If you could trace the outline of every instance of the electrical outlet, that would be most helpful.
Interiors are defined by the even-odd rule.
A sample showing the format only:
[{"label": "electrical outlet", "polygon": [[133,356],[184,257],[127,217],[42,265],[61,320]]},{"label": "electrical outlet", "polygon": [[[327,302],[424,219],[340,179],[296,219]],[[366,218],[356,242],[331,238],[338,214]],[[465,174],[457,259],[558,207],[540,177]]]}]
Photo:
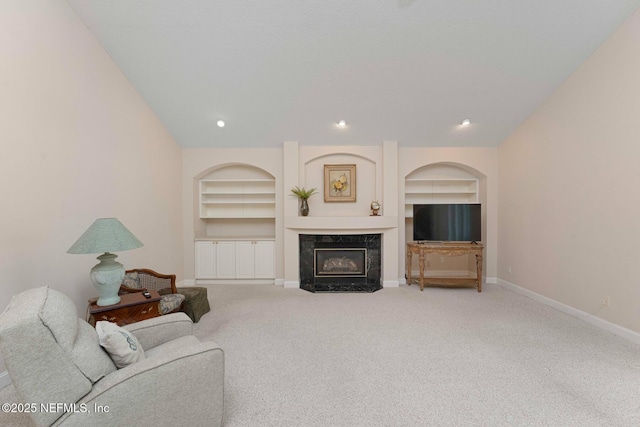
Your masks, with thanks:
[{"label": "electrical outlet", "polygon": [[508,273],[511,274],[512,272],[512,268],[510,265],[508,268]]},{"label": "electrical outlet", "polygon": [[609,307],[610,305],[610,297],[608,296],[604,296],[602,305],[606,307]]}]

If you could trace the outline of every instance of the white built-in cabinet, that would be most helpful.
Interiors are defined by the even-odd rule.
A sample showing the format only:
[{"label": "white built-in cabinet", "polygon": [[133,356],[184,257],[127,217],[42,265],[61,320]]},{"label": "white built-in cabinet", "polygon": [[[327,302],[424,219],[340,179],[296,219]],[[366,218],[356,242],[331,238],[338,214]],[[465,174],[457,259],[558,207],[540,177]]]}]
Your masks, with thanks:
[{"label": "white built-in cabinet", "polygon": [[275,275],[274,263],[275,259],[275,249],[273,240],[202,240],[195,242],[195,273],[196,279],[273,279]]},{"label": "white built-in cabinet", "polygon": [[196,241],[195,252],[196,279],[231,279],[235,278],[235,241]]},{"label": "white built-in cabinet", "polygon": [[243,279],[269,279],[274,278],[274,241],[236,241],[236,278]]}]

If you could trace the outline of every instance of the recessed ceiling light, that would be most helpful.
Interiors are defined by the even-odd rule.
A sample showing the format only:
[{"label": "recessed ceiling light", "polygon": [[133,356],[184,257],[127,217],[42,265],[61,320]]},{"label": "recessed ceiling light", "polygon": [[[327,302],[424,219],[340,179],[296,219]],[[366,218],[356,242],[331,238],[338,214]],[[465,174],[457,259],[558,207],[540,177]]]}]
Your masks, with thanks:
[{"label": "recessed ceiling light", "polygon": [[225,126],[225,122],[222,120],[218,120],[217,122],[217,126],[221,128]]},{"label": "recessed ceiling light", "polygon": [[341,128],[343,128],[347,126],[347,124],[345,120],[339,120],[341,121],[337,122],[337,126]]},{"label": "recessed ceiling light", "polygon": [[462,126],[466,126],[470,125],[471,122],[470,119],[466,119],[462,120],[462,121],[460,125]]}]

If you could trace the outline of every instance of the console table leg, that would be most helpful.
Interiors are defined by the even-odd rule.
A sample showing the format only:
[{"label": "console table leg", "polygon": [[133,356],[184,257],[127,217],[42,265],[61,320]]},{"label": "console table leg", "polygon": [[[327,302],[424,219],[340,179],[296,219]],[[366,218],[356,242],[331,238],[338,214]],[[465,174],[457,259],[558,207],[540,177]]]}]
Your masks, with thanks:
[{"label": "console table leg", "polygon": [[407,283],[410,287],[411,285],[411,274],[412,256],[412,252],[408,250],[407,254],[406,269],[407,279]]},{"label": "console table leg", "polygon": [[478,287],[477,285],[478,292],[482,292],[482,270],[483,258],[482,254],[476,254],[477,275],[477,281]]},{"label": "console table leg", "polygon": [[420,290],[423,291],[424,287],[424,279],[425,259],[425,254],[420,252],[419,257],[419,264],[420,284]]}]

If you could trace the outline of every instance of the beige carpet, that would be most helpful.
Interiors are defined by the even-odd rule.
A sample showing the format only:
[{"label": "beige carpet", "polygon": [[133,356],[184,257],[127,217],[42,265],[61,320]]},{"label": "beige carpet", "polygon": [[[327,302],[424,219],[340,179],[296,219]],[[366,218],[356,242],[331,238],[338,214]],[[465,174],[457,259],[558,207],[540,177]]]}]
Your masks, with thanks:
[{"label": "beige carpet", "polygon": [[[426,288],[422,293],[416,286],[387,289],[371,294],[315,294],[270,285],[209,285],[210,311],[195,327],[198,337],[215,340],[226,352],[225,426],[640,426],[640,347],[586,323],[495,285],[487,285],[480,295],[473,289]],[[0,424],[13,426],[28,425],[21,417],[0,414]],[[17,401],[12,386],[0,391],[1,402]]]}]

